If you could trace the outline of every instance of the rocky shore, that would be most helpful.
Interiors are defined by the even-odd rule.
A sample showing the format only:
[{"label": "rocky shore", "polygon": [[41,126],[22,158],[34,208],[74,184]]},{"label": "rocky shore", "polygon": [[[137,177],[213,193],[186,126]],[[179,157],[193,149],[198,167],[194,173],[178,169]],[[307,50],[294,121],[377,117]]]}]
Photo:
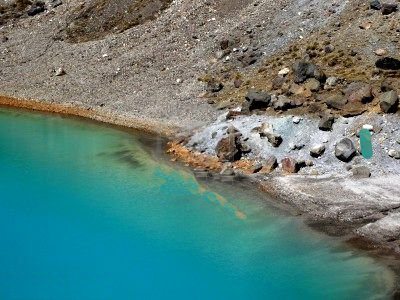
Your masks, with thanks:
[{"label": "rocky shore", "polygon": [[[196,1],[182,0],[111,1],[98,0],[0,1],[0,95],[0,104],[31,109],[70,114],[165,135],[171,138],[168,150],[172,157],[194,167],[198,176],[210,176],[220,181],[245,176],[286,205],[306,217],[310,225],[316,224],[330,234],[350,236],[358,247],[386,250],[398,260],[400,253],[400,120],[399,97],[400,90],[399,3],[389,0],[348,0],[344,1],[292,0],[279,1],[265,0]],[[360,130],[371,133],[372,157],[365,160],[360,145]]]}]

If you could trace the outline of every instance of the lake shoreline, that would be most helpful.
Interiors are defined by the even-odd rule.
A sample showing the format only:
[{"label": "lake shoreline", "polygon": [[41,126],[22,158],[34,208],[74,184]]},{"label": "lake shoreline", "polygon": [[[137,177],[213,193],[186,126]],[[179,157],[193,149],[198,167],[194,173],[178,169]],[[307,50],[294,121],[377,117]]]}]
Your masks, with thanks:
[{"label": "lake shoreline", "polygon": [[[306,211],[300,208],[293,198],[294,197],[293,190],[286,193],[286,189],[294,182],[279,179],[284,178],[301,177],[299,176],[271,176],[268,181],[262,180],[257,176],[241,173],[234,175],[235,180],[240,179],[246,181],[246,186],[252,189],[257,189],[273,197],[276,201],[276,205],[281,209],[299,216],[304,219],[306,225],[315,230],[326,234],[330,236],[343,238],[347,244],[364,252],[380,261],[389,267],[395,273],[395,285],[392,298],[397,300],[400,296],[400,254],[381,241],[374,241],[356,234],[357,224],[350,222],[344,222],[337,219],[325,218],[310,205]],[[54,113],[73,117],[77,117],[116,126],[122,129],[131,129],[148,134],[160,136],[169,140],[177,139],[180,132],[179,128],[168,126],[149,120],[128,118],[127,116],[118,116],[117,112],[96,109],[73,104],[59,104],[33,100],[18,99],[5,96],[0,96],[0,106],[10,107],[41,112]],[[194,172],[205,172],[216,180],[221,179],[216,161],[202,161],[203,169],[199,165],[197,154],[190,150],[186,154],[186,158],[177,156],[173,154],[174,160],[185,163],[186,167],[191,167]],[[312,201],[312,196],[304,194],[302,200],[308,197]],[[192,156],[192,160],[187,159]],[[302,178],[306,181],[310,179]]]}]

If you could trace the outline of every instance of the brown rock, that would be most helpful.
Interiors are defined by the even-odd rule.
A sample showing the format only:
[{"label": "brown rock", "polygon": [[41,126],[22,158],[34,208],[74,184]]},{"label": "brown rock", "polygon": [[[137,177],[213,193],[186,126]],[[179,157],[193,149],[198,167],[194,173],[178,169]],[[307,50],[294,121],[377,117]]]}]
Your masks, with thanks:
[{"label": "brown rock", "polygon": [[372,86],[368,84],[358,83],[353,83],[347,88],[346,93],[347,98],[350,103],[367,103],[373,100],[374,97],[372,91]]},{"label": "brown rock", "polygon": [[221,139],[218,143],[216,148],[216,152],[219,159],[223,161],[233,162],[234,161],[240,159],[241,155],[241,152],[239,151],[238,138],[235,134],[230,134],[226,137]]},{"label": "brown rock", "polygon": [[260,172],[263,173],[270,173],[278,167],[278,162],[276,157],[275,156],[271,156],[271,157],[267,159],[268,160],[264,163],[263,167]]},{"label": "brown rock", "polygon": [[343,108],[345,104],[349,101],[344,97],[344,95],[340,93],[337,93],[330,96],[326,99],[326,103],[329,108],[331,108],[339,110]]},{"label": "brown rock", "polygon": [[294,159],[289,157],[286,157],[281,161],[282,169],[285,173],[298,173],[298,172],[300,169],[298,162]]}]

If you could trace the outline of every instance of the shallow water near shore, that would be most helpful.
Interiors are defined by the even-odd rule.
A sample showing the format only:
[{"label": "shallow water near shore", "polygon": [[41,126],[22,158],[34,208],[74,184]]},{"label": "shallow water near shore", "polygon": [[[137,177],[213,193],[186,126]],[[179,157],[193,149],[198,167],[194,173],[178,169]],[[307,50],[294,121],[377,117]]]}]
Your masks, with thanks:
[{"label": "shallow water near shore", "polygon": [[[339,242],[307,229],[298,219],[284,214],[269,206],[256,195],[228,184],[201,184],[189,173],[155,158],[145,150],[140,137],[120,130],[83,121],[10,109],[0,108],[0,229],[0,299],[259,299],[387,299],[393,284],[392,272],[377,261],[345,246]],[[153,151],[162,151],[162,144],[152,143],[161,147]]]}]

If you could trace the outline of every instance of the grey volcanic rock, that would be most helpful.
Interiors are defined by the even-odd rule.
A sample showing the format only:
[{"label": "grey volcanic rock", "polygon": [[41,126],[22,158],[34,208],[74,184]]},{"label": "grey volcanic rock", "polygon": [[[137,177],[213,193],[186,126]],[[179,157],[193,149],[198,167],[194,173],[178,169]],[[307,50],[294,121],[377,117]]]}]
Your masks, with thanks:
[{"label": "grey volcanic rock", "polygon": [[383,15],[387,15],[392,13],[396,11],[397,11],[398,5],[395,3],[382,3],[381,6],[381,10]]},{"label": "grey volcanic rock", "polygon": [[320,130],[324,131],[328,131],[332,130],[332,127],[335,119],[332,115],[328,115],[326,114],[322,116],[321,117],[320,121],[318,125],[318,126]]},{"label": "grey volcanic rock", "polygon": [[371,176],[371,172],[369,168],[365,166],[355,166],[350,170],[352,170],[353,176],[357,178],[369,178]]},{"label": "grey volcanic rock", "polygon": [[381,10],[382,6],[379,0],[372,0],[370,3],[370,8],[376,10]]},{"label": "grey volcanic rock", "polygon": [[352,141],[348,138],[343,138],[335,147],[335,156],[340,160],[344,162],[348,162],[352,160],[352,159],[356,154],[356,149]]},{"label": "grey volcanic rock", "polygon": [[388,155],[393,158],[398,159],[400,159],[400,152],[399,150],[391,149],[390,151],[389,149]]},{"label": "grey volcanic rock", "polygon": [[310,155],[313,157],[319,157],[324,153],[326,148],[325,149],[325,145],[321,144],[314,146],[310,149]]},{"label": "grey volcanic rock", "polygon": [[326,103],[329,108],[331,108],[339,110],[343,108],[346,104],[348,101],[344,95],[340,93],[336,93],[336,94],[330,96],[326,99]]},{"label": "grey volcanic rock", "polygon": [[322,70],[316,65],[302,60],[298,61],[296,61],[293,66],[294,80],[295,83],[301,83],[305,81],[309,78],[314,78],[318,80],[319,82],[323,82],[326,80],[326,76]]},{"label": "grey volcanic rock", "polygon": [[383,112],[387,113],[392,112],[396,112],[398,107],[399,101],[398,96],[396,92],[392,90],[393,91],[386,92],[381,95],[379,101],[380,99],[380,106]]},{"label": "grey volcanic rock", "polygon": [[271,95],[263,91],[261,91],[252,89],[246,94],[245,98],[247,102],[247,107],[249,111],[255,110],[258,109],[263,109],[268,108],[271,102]]},{"label": "grey volcanic rock", "polygon": [[295,100],[291,99],[284,95],[280,95],[272,101],[272,105],[275,110],[280,110],[284,111],[288,109],[293,108],[297,106],[299,106]]},{"label": "grey volcanic rock", "polygon": [[278,134],[272,132],[268,132],[267,134],[266,132],[266,136],[268,140],[271,144],[271,145],[275,147],[279,147],[283,140],[282,137]]}]

